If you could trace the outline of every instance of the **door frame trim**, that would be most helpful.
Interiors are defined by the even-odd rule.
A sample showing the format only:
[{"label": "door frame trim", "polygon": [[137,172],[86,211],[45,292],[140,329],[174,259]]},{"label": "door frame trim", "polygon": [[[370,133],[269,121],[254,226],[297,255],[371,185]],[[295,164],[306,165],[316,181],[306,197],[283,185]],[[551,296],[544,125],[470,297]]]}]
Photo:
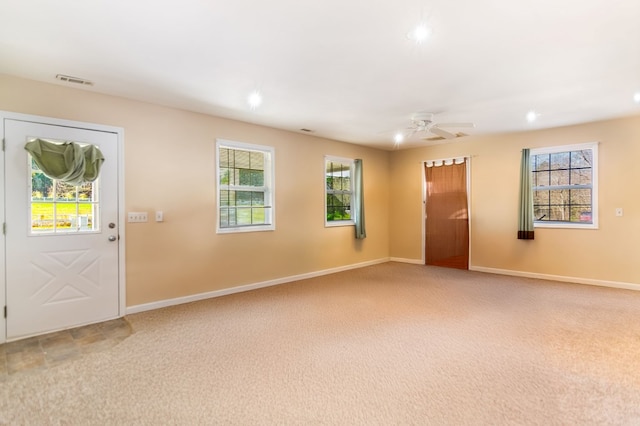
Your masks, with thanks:
[{"label": "door frame trim", "polygon": [[427,192],[426,183],[426,175],[425,166],[427,162],[448,162],[463,158],[465,159],[466,169],[467,213],[468,215],[469,249],[469,270],[471,270],[472,258],[472,246],[471,241],[472,237],[471,220],[472,215],[471,194],[471,155],[463,155],[442,159],[433,159],[420,161],[422,184],[421,182],[422,194],[421,233],[421,246],[422,250],[421,257],[421,264],[424,265],[426,261],[426,196]]},{"label": "door frame trim", "polygon": [[[118,221],[118,278],[119,282],[118,297],[119,301],[118,312],[118,317],[124,316],[126,312],[126,288],[125,217],[125,197],[124,190],[125,186],[124,167],[124,129],[119,127],[41,116],[4,111],[0,110],[0,136],[4,142],[5,120],[11,120],[29,122],[40,124],[68,127],[112,133],[117,135],[118,147],[117,187],[118,191],[117,201]],[[6,321],[4,317],[3,310],[7,303],[6,298],[7,287],[6,278],[6,237],[2,232],[2,244],[0,244],[0,344],[6,342]],[[3,225],[6,221],[5,212],[6,203],[5,192],[5,154],[3,149],[0,164],[0,221]]]}]

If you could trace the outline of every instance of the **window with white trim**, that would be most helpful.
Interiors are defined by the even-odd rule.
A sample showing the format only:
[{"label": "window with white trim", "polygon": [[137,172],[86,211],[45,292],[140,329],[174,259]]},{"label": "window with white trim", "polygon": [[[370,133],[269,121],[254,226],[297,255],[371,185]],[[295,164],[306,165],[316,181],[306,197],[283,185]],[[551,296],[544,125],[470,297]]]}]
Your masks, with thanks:
[{"label": "window with white trim", "polygon": [[74,185],[46,176],[28,153],[30,180],[30,202],[31,218],[30,235],[72,234],[94,232],[99,231],[99,218],[100,204],[98,196],[99,190],[99,178],[91,182],[86,182],[78,185]]},{"label": "window with white trim", "polygon": [[336,226],[353,225],[352,212],[353,185],[352,179],[354,168],[354,160],[336,157],[326,156],[325,159],[325,226]]},{"label": "window with white trim", "polygon": [[598,188],[597,183],[598,147],[597,143],[582,144],[534,149],[530,150],[534,215],[534,227],[598,228]]},{"label": "window with white trim", "polygon": [[275,229],[274,196],[274,149],[270,147],[223,140],[217,140],[216,144],[217,162],[217,200],[218,210],[217,233],[267,231]]}]

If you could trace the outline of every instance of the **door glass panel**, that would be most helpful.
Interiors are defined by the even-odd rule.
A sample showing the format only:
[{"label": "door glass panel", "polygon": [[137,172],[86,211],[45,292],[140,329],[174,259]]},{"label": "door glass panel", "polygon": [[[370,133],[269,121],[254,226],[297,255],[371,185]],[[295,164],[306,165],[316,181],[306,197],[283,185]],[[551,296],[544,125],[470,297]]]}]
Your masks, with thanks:
[{"label": "door glass panel", "polygon": [[61,181],[55,179],[55,187],[56,201],[68,202],[77,200],[77,187]]},{"label": "door glass panel", "polygon": [[38,167],[33,159],[29,156],[31,180],[30,191],[30,226],[29,235],[48,235],[71,234],[94,232],[99,232],[99,201],[98,197],[99,179],[92,182],[76,186],[47,177]]}]

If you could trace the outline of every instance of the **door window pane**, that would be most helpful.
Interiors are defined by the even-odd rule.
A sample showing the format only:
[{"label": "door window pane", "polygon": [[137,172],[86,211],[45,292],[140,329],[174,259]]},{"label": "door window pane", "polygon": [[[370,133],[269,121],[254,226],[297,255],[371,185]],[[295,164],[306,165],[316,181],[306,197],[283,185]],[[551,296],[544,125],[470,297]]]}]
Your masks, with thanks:
[{"label": "door window pane", "polygon": [[99,231],[99,209],[98,194],[99,180],[76,186],[47,177],[38,167],[33,160],[29,157],[31,179],[30,198],[30,235],[50,235],[91,232]]}]

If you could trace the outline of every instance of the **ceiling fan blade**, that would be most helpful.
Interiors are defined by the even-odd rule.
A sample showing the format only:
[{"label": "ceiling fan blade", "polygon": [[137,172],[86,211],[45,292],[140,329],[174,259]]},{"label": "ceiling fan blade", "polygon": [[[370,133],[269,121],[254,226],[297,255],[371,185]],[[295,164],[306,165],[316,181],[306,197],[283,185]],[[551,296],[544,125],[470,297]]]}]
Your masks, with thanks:
[{"label": "ceiling fan blade", "polygon": [[465,128],[471,128],[475,127],[475,123],[438,123],[437,126],[442,127]]},{"label": "ceiling fan blade", "polygon": [[428,131],[432,133],[442,137],[446,139],[451,139],[456,138],[456,135],[447,131],[443,130],[436,126],[432,126]]}]

